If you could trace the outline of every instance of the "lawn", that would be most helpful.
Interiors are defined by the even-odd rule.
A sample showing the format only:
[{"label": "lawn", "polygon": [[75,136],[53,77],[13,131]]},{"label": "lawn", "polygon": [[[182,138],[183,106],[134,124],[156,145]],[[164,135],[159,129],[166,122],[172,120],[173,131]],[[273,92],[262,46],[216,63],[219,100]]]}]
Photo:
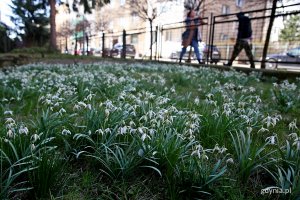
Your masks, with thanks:
[{"label": "lawn", "polygon": [[1,188],[0,199],[127,199],[160,200],[173,199],[297,199],[300,195],[300,132],[296,123],[300,121],[300,79],[280,81],[273,77],[262,77],[260,73],[254,72],[248,75],[234,71],[223,71],[207,68],[195,68],[165,64],[110,62],[105,61],[94,64],[58,65],[34,64],[0,71],[0,124]]}]

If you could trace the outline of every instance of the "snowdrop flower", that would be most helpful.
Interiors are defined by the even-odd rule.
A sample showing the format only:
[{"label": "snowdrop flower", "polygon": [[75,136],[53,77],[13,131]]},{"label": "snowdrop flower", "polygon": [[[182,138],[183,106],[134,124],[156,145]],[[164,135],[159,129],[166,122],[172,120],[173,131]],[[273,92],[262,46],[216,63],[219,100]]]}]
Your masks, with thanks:
[{"label": "snowdrop flower", "polygon": [[24,126],[20,126],[19,131],[18,130],[19,134],[23,134],[27,135],[28,133],[28,128]]},{"label": "snowdrop flower", "polygon": [[120,130],[119,131],[121,135],[122,135],[126,134],[127,130],[127,127],[125,125],[124,127],[120,127]]},{"label": "snowdrop flower", "polygon": [[71,135],[71,131],[66,129],[63,129],[62,134],[63,135]]},{"label": "snowdrop flower", "polygon": [[10,118],[6,118],[6,119],[5,123],[8,124],[15,124],[15,123],[14,119]]},{"label": "snowdrop flower", "polygon": [[141,157],[145,156],[144,155],[144,153],[143,149],[139,149],[138,151],[138,155]]},{"label": "snowdrop flower", "polygon": [[10,128],[7,133],[7,137],[9,138],[13,138],[15,136],[12,130]]},{"label": "snowdrop flower", "polygon": [[59,114],[62,115],[64,114],[62,113],[66,113],[66,110],[63,108],[62,107],[59,111]]},{"label": "snowdrop flower", "polygon": [[151,139],[150,136],[145,133],[143,133],[141,137],[142,142],[143,141],[147,138]]},{"label": "snowdrop flower", "polygon": [[99,129],[94,132],[97,134],[101,134],[103,137],[104,133],[102,129]]},{"label": "snowdrop flower", "polygon": [[9,110],[8,111],[4,111],[4,115],[13,115],[13,111]]},{"label": "snowdrop flower", "polygon": [[80,101],[79,103],[78,101],[78,105],[81,107],[87,108],[85,107],[87,107],[87,103],[86,105],[85,103]]},{"label": "snowdrop flower", "polygon": [[109,109],[105,109],[105,116],[108,117],[110,113],[110,110]]},{"label": "snowdrop flower", "polygon": [[300,137],[298,137],[293,144],[294,145],[296,146],[298,152],[299,150],[300,152]]},{"label": "snowdrop flower", "polygon": [[287,136],[293,139],[296,140],[298,137],[297,133],[292,133]]},{"label": "snowdrop flower", "polygon": [[290,124],[289,122],[288,128],[289,126],[289,130],[294,130],[298,129],[296,123],[296,119],[294,119]]},{"label": "snowdrop flower", "polygon": [[31,144],[30,147],[31,151],[32,151],[37,147],[33,144]]},{"label": "snowdrop flower", "polygon": [[266,138],[266,141],[271,144],[274,145],[276,141],[277,137],[277,134],[274,134],[274,135]]},{"label": "snowdrop flower", "polygon": [[226,160],[226,164],[230,163],[228,164],[234,164],[234,162],[233,158],[230,158]]},{"label": "snowdrop flower", "polygon": [[40,136],[36,134],[35,134],[31,136],[31,139],[33,143],[40,139]]},{"label": "snowdrop flower", "polygon": [[257,132],[260,133],[262,132],[263,134],[265,132],[269,132],[269,130],[263,127]]},{"label": "snowdrop flower", "polygon": [[247,134],[250,134],[252,131],[253,130],[252,127],[247,127]]}]

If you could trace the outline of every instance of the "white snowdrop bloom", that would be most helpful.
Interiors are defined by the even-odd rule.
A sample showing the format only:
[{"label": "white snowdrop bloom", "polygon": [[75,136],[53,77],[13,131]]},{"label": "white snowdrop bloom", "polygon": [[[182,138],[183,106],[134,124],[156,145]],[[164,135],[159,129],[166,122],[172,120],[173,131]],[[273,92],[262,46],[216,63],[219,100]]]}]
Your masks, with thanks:
[{"label": "white snowdrop bloom", "polygon": [[136,126],[136,125],[132,120],[131,122],[130,120],[129,125],[132,127]]},{"label": "white snowdrop bloom", "polygon": [[294,141],[293,145],[295,145],[298,152],[299,150],[300,152],[300,137],[299,137]]},{"label": "white snowdrop bloom", "polygon": [[59,106],[59,103],[57,102],[52,106],[57,107]]},{"label": "white snowdrop bloom", "polygon": [[212,93],[210,93],[205,96],[209,99],[211,99],[214,95]]},{"label": "white snowdrop bloom", "polygon": [[203,152],[203,148],[200,144],[198,145],[197,145],[195,149],[191,154],[191,156],[195,155],[199,158],[201,158],[201,153]]},{"label": "white snowdrop bloom", "polygon": [[265,141],[266,141],[271,144],[274,145],[276,141],[277,137],[277,134],[275,134],[272,136],[267,137]]},{"label": "white snowdrop bloom", "polygon": [[104,135],[104,131],[101,129],[99,129],[94,132],[97,134],[101,134],[103,136]]},{"label": "white snowdrop bloom", "polygon": [[105,116],[108,117],[110,113],[110,110],[109,109],[105,109]]},{"label": "white snowdrop bloom", "polygon": [[12,118],[6,118],[6,119],[5,123],[8,124],[15,124],[15,120]]},{"label": "white snowdrop bloom", "polygon": [[28,128],[22,125],[21,125],[18,132],[20,133],[18,134],[23,134],[27,135],[29,131],[28,132]]},{"label": "white snowdrop bloom", "polygon": [[263,118],[263,121],[267,126],[268,129],[270,126],[271,125],[273,125],[273,121],[271,116],[267,116],[264,120]]},{"label": "white snowdrop bloom", "polygon": [[269,132],[269,130],[263,127],[257,132],[260,133]]},{"label": "white snowdrop bloom", "polygon": [[139,149],[138,151],[138,155],[141,157],[145,156],[144,155],[144,150],[143,149]]},{"label": "white snowdrop bloom", "polygon": [[106,128],[104,131],[105,133],[109,133],[110,134],[111,133],[111,129],[110,128]]},{"label": "white snowdrop bloom", "polygon": [[75,104],[73,108],[73,110],[79,110],[80,108],[80,106],[76,104]]},{"label": "white snowdrop bloom", "polygon": [[251,127],[247,127],[247,134],[250,134],[252,132],[253,128]]},{"label": "white snowdrop bloom", "polygon": [[154,135],[156,131],[153,129],[149,129],[149,133],[151,136],[155,136]]},{"label": "white snowdrop bloom", "polygon": [[151,139],[150,136],[145,133],[143,133],[141,137],[141,140],[144,141],[145,141],[146,137],[147,138]]},{"label": "white snowdrop bloom", "polygon": [[63,108],[62,107],[59,111],[59,114],[62,115],[64,113],[66,113],[66,110]]},{"label": "white snowdrop bloom", "polygon": [[175,86],[174,86],[169,90],[173,93],[175,93]]},{"label": "white snowdrop bloom", "polygon": [[41,138],[40,137],[40,136],[36,134],[35,134],[31,136],[31,139],[33,143],[34,143]]},{"label": "white snowdrop bloom", "polygon": [[274,88],[278,87],[278,84],[277,83],[273,83],[273,87],[276,87]]},{"label": "white snowdrop bloom", "polygon": [[85,99],[85,101],[91,101],[93,97],[94,96],[96,96],[94,94],[90,93]]},{"label": "white snowdrop bloom", "polygon": [[7,137],[9,138],[13,138],[15,135],[11,129],[10,128],[7,132]]},{"label": "white snowdrop bloom", "polygon": [[4,115],[13,115],[13,111],[9,110],[5,111],[4,110]]},{"label": "white snowdrop bloom", "polygon": [[234,164],[234,162],[233,158],[230,158],[226,160],[226,164]]},{"label": "white snowdrop bloom", "polygon": [[91,110],[92,108],[91,104],[87,104],[87,109]]},{"label": "white snowdrop bloom", "polygon": [[126,134],[127,130],[127,127],[125,125],[124,127],[120,127],[120,131],[119,131],[121,135],[122,135]]},{"label": "white snowdrop bloom", "polygon": [[298,129],[296,123],[296,119],[294,119],[290,124],[289,122],[288,128],[289,126],[289,130],[297,130]]},{"label": "white snowdrop bloom", "polygon": [[77,103],[79,104],[78,105],[81,107],[86,108],[87,106],[87,104],[81,101]]},{"label": "white snowdrop bloom", "polygon": [[249,91],[251,92],[255,92],[257,90],[253,87],[249,87]]},{"label": "white snowdrop bloom", "polygon": [[36,146],[33,144],[31,144],[30,147],[31,151],[35,150]]},{"label": "white snowdrop bloom", "polygon": [[287,136],[293,139],[296,140],[298,137],[297,133],[292,133]]},{"label": "white snowdrop bloom", "polygon": [[60,133],[63,135],[71,135],[71,131],[66,129],[62,129],[64,130]]}]

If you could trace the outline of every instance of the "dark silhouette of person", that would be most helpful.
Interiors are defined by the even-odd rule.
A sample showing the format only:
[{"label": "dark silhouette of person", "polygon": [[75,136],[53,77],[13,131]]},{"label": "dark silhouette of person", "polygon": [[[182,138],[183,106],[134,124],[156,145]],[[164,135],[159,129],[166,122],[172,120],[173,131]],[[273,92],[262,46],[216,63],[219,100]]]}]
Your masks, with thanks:
[{"label": "dark silhouette of person", "polygon": [[187,15],[187,17],[185,21],[187,28],[187,29],[182,35],[182,46],[183,44],[182,50],[180,54],[179,63],[183,62],[182,61],[183,56],[186,52],[187,46],[192,46],[194,49],[198,62],[201,64],[203,63],[202,60],[198,45],[198,41],[202,39],[200,37],[199,39],[198,29],[199,23],[199,19],[195,18],[195,11],[191,10]]},{"label": "dark silhouette of person", "polygon": [[239,22],[237,39],[234,48],[231,58],[225,66],[231,66],[233,62],[238,55],[241,51],[243,49],[245,49],[246,54],[248,57],[251,65],[250,66],[251,68],[255,68],[254,60],[253,58],[251,41],[252,39],[252,33],[251,22],[249,18],[250,17],[245,16],[243,12],[241,12],[237,14],[237,17]]}]

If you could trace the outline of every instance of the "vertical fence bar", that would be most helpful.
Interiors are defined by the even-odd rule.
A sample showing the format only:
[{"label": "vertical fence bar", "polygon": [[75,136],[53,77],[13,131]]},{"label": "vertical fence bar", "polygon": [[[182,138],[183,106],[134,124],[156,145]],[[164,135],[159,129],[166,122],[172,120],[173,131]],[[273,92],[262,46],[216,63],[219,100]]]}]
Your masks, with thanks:
[{"label": "vertical fence bar", "polygon": [[211,38],[212,38],[211,44],[209,52],[210,52],[210,62],[212,63],[213,48],[214,43],[214,39],[215,25],[215,17],[213,17],[212,28],[212,34]]},{"label": "vertical fence bar", "polygon": [[102,36],[102,57],[105,57],[105,34],[103,31]]},{"label": "vertical fence bar", "polygon": [[155,39],[156,44],[155,47],[155,60],[157,60],[157,56],[158,44],[158,26],[156,26],[156,30]]},{"label": "vertical fence bar", "polygon": [[[213,20],[213,13],[211,13],[210,18],[209,22],[210,21],[209,36],[209,47],[211,46],[212,42],[212,34]],[[206,48],[207,49],[206,62],[207,64],[209,60],[209,56],[210,52],[209,54],[210,48]]]},{"label": "vertical fence bar", "polygon": [[123,45],[121,58],[126,59],[126,32],[124,28],[123,32],[123,36],[122,41],[123,39]]}]

